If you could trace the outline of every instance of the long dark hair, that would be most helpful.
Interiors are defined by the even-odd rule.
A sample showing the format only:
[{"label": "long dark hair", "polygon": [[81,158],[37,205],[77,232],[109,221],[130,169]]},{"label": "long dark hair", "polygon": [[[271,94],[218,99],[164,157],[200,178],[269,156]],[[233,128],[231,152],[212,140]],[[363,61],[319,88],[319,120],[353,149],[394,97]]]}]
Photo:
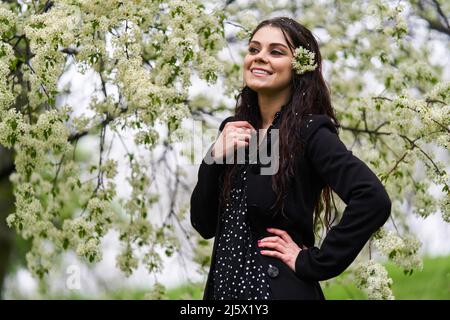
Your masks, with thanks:
[{"label": "long dark hair", "polygon": [[[317,65],[315,70],[299,75],[293,71],[291,96],[289,101],[283,108],[279,122],[279,145],[280,149],[279,170],[272,178],[272,187],[276,194],[275,213],[281,212],[284,216],[284,199],[286,195],[290,179],[294,174],[296,159],[298,155],[304,148],[299,135],[299,129],[303,118],[308,114],[325,114],[332,118],[337,126],[339,126],[330,99],[330,93],[327,85],[322,75],[322,60],[317,41],[309,30],[295,20],[285,17],[276,17],[261,22],[250,35],[249,42],[260,28],[267,26],[276,27],[280,29],[292,52],[298,47],[301,46],[315,53],[315,61]],[[236,97],[235,120],[245,120],[251,123],[255,129],[261,128],[262,121],[259,109],[257,92],[245,85]],[[328,230],[333,222],[331,208],[332,190],[327,184],[322,191],[322,199],[317,198],[314,210],[314,232],[319,227],[318,222]],[[221,204],[229,200],[230,193],[232,186],[232,178],[237,172],[237,164],[229,164],[225,168]],[[324,222],[319,215],[325,207]]]}]

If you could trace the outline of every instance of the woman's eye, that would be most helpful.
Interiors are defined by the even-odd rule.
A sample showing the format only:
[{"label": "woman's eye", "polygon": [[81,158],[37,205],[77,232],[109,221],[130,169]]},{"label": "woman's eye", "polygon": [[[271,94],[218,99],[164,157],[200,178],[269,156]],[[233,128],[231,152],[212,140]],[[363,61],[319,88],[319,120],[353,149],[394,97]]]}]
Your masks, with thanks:
[{"label": "woman's eye", "polygon": [[[251,53],[257,53],[259,50],[256,48],[251,47],[247,50]],[[275,55],[282,55],[283,53],[279,51],[273,50],[270,52]]]}]

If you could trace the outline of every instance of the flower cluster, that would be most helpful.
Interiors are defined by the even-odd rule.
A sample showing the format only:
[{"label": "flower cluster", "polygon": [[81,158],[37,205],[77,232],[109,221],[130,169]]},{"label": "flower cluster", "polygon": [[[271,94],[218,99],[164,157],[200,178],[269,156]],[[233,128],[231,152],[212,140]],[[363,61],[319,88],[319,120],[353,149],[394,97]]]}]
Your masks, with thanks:
[{"label": "flower cluster", "polygon": [[134,139],[135,143],[139,145],[140,144],[148,146],[149,149],[156,147],[156,143],[158,142],[160,136],[158,131],[152,128],[148,128],[146,131],[142,130],[136,133]]},{"label": "flower cluster", "polygon": [[28,267],[32,274],[39,278],[43,278],[47,274],[48,274],[52,267],[53,261],[55,257],[53,251],[49,249],[45,242],[39,240],[32,242],[32,248],[26,255],[26,259]]},{"label": "flower cluster", "polygon": [[251,33],[254,29],[258,23],[256,16],[252,12],[248,10],[243,10],[245,11],[238,12],[236,18],[237,22],[240,24],[241,28],[237,33],[236,36],[239,39],[247,39],[250,37]]},{"label": "flower cluster", "polygon": [[361,263],[357,266],[354,273],[356,286],[362,290],[366,293],[369,299],[374,300],[393,300],[394,298],[391,288],[393,282],[391,278],[389,278],[388,274],[385,268],[380,264],[370,259],[369,261]]},{"label": "flower cluster", "polygon": [[427,100],[438,100],[443,102],[448,105],[450,102],[450,81],[446,81],[448,82],[438,82],[426,95]]},{"label": "flower cluster", "polygon": [[301,46],[295,49],[293,58],[292,63],[293,68],[297,74],[303,74],[307,72],[315,70],[317,68],[317,64],[315,62],[315,53],[310,51],[303,47]]},{"label": "flower cluster", "polygon": [[156,282],[153,286],[151,292],[147,293],[144,297],[145,300],[158,300],[167,299],[166,290],[165,286],[158,282]]},{"label": "flower cluster", "polygon": [[9,32],[14,26],[16,22],[16,16],[12,11],[7,9],[3,7],[0,7],[0,21],[2,22],[0,25],[0,36],[1,38],[6,37],[8,36],[7,32]]},{"label": "flower cluster", "polygon": [[90,238],[86,241],[79,244],[76,250],[76,252],[79,256],[83,256],[84,257],[91,263],[101,261],[102,257],[102,253],[99,239],[95,238],[91,237],[93,238]]},{"label": "flower cluster", "polygon": [[420,241],[411,234],[406,235],[402,238],[396,235],[394,232],[381,229],[378,234],[378,238],[373,241],[377,249],[385,255],[396,264],[404,269],[404,273],[411,273],[415,269],[421,270],[423,266],[421,258],[418,254],[419,249],[421,245]]},{"label": "flower cluster", "polygon": [[[0,76],[3,80],[0,83],[0,121],[1,123],[2,115],[3,111],[9,108],[13,101],[15,95],[9,88],[7,79],[10,72],[9,66],[12,62],[14,58],[12,46],[4,42],[0,41]],[[0,17],[0,21],[2,21],[1,16]]]},{"label": "flower cluster", "polygon": [[442,211],[442,217],[445,222],[450,223],[450,197],[448,196],[442,196],[439,202],[440,207]]},{"label": "flower cluster", "polygon": [[95,227],[93,222],[88,220],[83,217],[75,217],[77,218],[69,219],[65,220],[62,228],[67,237],[70,244],[75,244],[79,242],[89,236],[93,234]]},{"label": "flower cluster", "polygon": [[24,122],[22,114],[18,112],[14,109],[11,109],[1,114],[0,121],[0,144],[7,148],[14,147],[16,142],[20,140],[29,130],[29,126]]},{"label": "flower cluster", "polygon": [[107,226],[112,223],[112,219],[113,217],[110,206],[110,202],[106,200],[97,197],[93,197],[88,201],[87,205],[87,209],[90,214],[90,219],[97,222],[98,226],[97,230],[102,229],[99,227]]},{"label": "flower cluster", "polygon": [[126,274],[124,275],[130,276],[134,270],[138,268],[138,259],[134,256],[132,248],[128,245],[125,250],[123,250],[121,254],[119,254],[116,258],[116,264],[120,270],[121,270]]},{"label": "flower cluster", "polygon": [[69,131],[64,121],[64,115],[59,112],[55,110],[51,110],[40,115],[37,122],[34,127],[31,134],[39,139],[39,140],[44,142],[46,146],[46,149],[50,150],[56,153],[60,153],[64,151],[68,147],[68,143]]},{"label": "flower cluster", "polygon": [[205,56],[200,54],[199,57],[198,64],[199,70],[199,74],[200,78],[205,80],[209,83],[211,84],[215,83],[217,79],[217,75],[223,73],[224,69],[223,65],[216,58]]}]

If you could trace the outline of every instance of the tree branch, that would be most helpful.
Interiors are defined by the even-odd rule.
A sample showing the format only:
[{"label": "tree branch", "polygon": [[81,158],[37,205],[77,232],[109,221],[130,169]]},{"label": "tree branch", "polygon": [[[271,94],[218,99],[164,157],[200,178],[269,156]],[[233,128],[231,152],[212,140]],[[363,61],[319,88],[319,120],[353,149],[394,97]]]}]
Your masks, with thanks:
[{"label": "tree branch", "polygon": [[[425,102],[427,102],[427,107],[429,107],[429,104],[432,103],[441,103],[445,105],[446,103],[442,101],[434,99],[427,99],[429,98],[425,99]],[[450,129],[436,120],[430,117],[430,119],[443,129],[449,133],[450,133]],[[377,100],[377,99],[382,100],[386,100],[391,102],[394,100],[389,98],[380,96],[375,96],[377,97],[372,97],[372,99]],[[406,108],[419,114],[421,113],[417,110],[408,106],[406,106]]]},{"label": "tree branch", "polygon": [[438,1],[437,0],[433,0],[433,2],[439,15],[442,19],[446,25],[447,28],[450,29],[450,25],[448,20],[444,13],[443,12],[441,7]]},{"label": "tree branch", "polygon": [[0,180],[2,180],[8,178],[15,170],[15,166],[14,162],[12,162],[7,165],[1,168],[0,171]]},{"label": "tree branch", "polygon": [[421,138],[417,138],[416,140],[412,140],[409,138],[403,135],[400,135],[400,138],[401,137],[410,143],[412,147],[411,149],[415,148],[419,149],[420,152],[425,155],[426,158],[431,162],[434,167],[436,171],[439,175],[442,175],[442,173],[439,169],[439,168],[430,156],[418,145],[414,142]]},{"label": "tree branch", "polygon": [[56,188],[57,180],[62,166],[63,160],[64,162],[65,155],[63,154],[57,166],[57,170],[53,181],[52,187],[52,191],[51,191],[54,196],[56,195]]},{"label": "tree branch", "polygon": [[447,27],[445,26],[439,21],[435,19],[432,19],[429,17],[424,13],[426,10],[421,0],[417,4],[418,8],[417,13],[417,15],[423,19],[428,22],[430,28],[434,30],[445,34],[449,36],[450,36],[450,28],[447,19],[443,13],[442,14],[442,10],[437,2],[437,1],[433,0],[436,7],[438,14],[444,17],[444,21],[447,25]]},{"label": "tree branch", "polygon": [[363,133],[379,135],[390,135],[393,133],[389,132],[381,132],[377,130],[380,128],[382,127],[380,125],[376,130],[362,129],[350,127],[344,126],[341,125],[340,127],[344,130],[348,130],[352,132]]},{"label": "tree branch", "polygon": [[402,156],[402,157],[397,160],[393,168],[386,174],[385,178],[386,180],[389,176],[403,160],[409,152],[411,149],[407,150]]}]

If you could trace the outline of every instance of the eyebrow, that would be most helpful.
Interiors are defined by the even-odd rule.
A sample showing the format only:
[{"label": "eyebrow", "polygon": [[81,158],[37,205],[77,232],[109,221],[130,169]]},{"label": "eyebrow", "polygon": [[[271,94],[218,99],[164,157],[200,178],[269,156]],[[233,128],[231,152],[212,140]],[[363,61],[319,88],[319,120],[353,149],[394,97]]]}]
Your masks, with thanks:
[{"label": "eyebrow", "polygon": [[[285,45],[281,43],[270,43],[269,46],[274,46],[279,45],[284,47],[288,49],[289,48]],[[253,40],[249,42],[249,44],[254,43],[258,44],[259,46],[260,44],[260,42]]]}]

